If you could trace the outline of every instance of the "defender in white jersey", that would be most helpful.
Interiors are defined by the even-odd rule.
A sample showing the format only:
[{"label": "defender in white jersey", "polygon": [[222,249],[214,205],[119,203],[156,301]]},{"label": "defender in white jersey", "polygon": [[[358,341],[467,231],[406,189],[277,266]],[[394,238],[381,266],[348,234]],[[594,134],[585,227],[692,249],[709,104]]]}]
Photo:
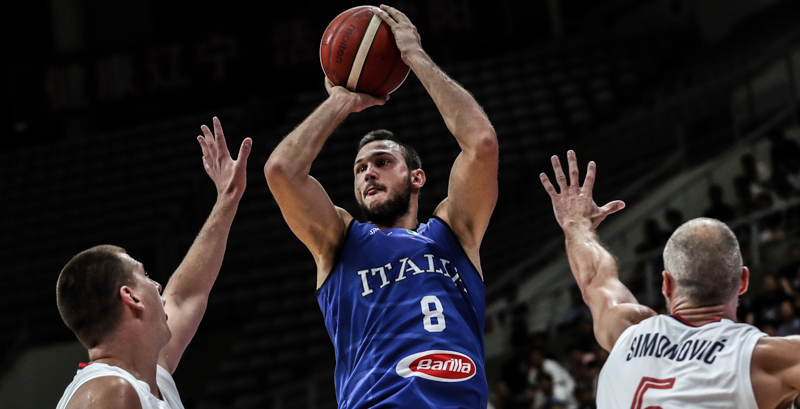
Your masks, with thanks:
[{"label": "defender in white jersey", "polygon": [[119,367],[96,362],[88,365],[81,366],[73,381],[67,388],[58,404],[56,409],[65,409],[75,393],[87,383],[100,378],[105,378],[120,387],[128,390],[132,387],[136,394],[130,393],[133,403],[137,397],[142,409],[184,409],[176,385],[169,371],[157,364],[156,381],[161,398],[157,398],[152,392],[148,383],[137,378],[130,373]]},{"label": "defender in white jersey", "polygon": [[184,259],[169,281],[162,297],[160,285],[148,277],[143,265],[132,258],[122,248],[108,245],[97,246],[79,253],[68,262],[59,276],[56,291],[58,309],[65,323],[88,350],[90,363],[82,365],[58,404],[57,409],[88,409],[99,408],[142,409],[184,409],[172,376],[186,347],[194,335],[205,311],[209,294],[221,266],[231,225],[246,185],[246,161],[253,142],[248,138],[242,143],[237,161],[232,160],[218,119],[214,118],[214,133],[202,125],[203,136],[197,138],[202,148],[204,168],[217,187],[217,201],[210,215]]},{"label": "defender in white jersey", "polygon": [[599,242],[595,229],[608,215],[624,208],[624,203],[615,200],[599,208],[592,199],[596,165],[590,161],[583,187],[579,186],[579,173],[575,152],[568,151],[569,183],[557,156],[551,157],[559,193],[544,172],[539,178],[551,197],[556,218],[565,233],[570,266],[594,319],[595,336],[602,347],[611,353],[600,374],[597,399],[598,409],[653,409],[714,408],[785,409],[800,402],[800,337],[769,337],[749,325],[735,323],[738,297],[747,290],[750,270],[744,267],[735,234],[724,224],[714,219],[700,218],[687,222],[673,233],[664,250],[663,292],[671,315],[659,315],[650,308],[640,305],[630,291],[620,282],[615,259]]}]

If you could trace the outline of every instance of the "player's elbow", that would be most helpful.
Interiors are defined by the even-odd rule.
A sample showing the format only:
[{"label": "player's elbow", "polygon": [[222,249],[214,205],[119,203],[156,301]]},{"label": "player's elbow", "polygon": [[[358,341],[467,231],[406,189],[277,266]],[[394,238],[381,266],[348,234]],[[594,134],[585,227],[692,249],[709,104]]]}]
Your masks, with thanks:
[{"label": "player's elbow", "polygon": [[264,166],[264,170],[265,176],[268,180],[276,178],[285,173],[284,166],[279,159],[274,156],[276,155],[271,155],[268,160]]},{"label": "player's elbow", "polygon": [[291,167],[286,160],[274,154],[268,159],[268,160],[264,167],[265,176],[269,185],[272,186],[278,185],[283,182],[287,182],[291,180],[293,176],[293,173]]},{"label": "player's elbow", "polygon": [[474,149],[476,157],[490,159],[497,159],[499,154],[499,143],[495,132],[493,128],[490,127],[477,133]]}]

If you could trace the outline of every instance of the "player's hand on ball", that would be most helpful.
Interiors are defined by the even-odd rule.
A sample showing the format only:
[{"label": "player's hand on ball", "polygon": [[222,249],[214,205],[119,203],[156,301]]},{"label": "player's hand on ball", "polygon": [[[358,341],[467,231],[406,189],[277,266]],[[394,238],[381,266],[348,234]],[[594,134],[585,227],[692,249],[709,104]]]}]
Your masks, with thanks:
[{"label": "player's hand on ball", "polygon": [[392,30],[398,48],[404,61],[408,63],[407,57],[412,53],[416,51],[422,51],[421,38],[418,33],[417,29],[406,15],[400,11],[392,7],[385,5],[381,5],[380,10],[377,14]]},{"label": "player's hand on ball", "polygon": [[540,173],[540,180],[552,201],[555,216],[562,229],[566,229],[577,226],[586,226],[595,229],[607,216],[624,208],[625,204],[621,201],[613,201],[601,207],[597,206],[593,200],[592,191],[595,180],[596,165],[593,161],[589,162],[586,176],[582,188],[579,184],[579,173],[576,155],[573,150],[567,152],[569,175],[569,184],[564,173],[558,156],[552,156],[551,161],[560,193],[556,190],[545,173]]},{"label": "player's hand on ball", "polygon": [[376,96],[378,97],[362,93],[352,92],[341,86],[334,86],[326,76],[325,79],[325,86],[329,95],[334,96],[338,95],[342,97],[351,104],[350,112],[359,112],[367,108],[378,105],[384,105],[389,99],[390,95]]},{"label": "player's hand on ball", "polygon": [[241,146],[236,160],[233,160],[228,149],[220,121],[214,116],[213,121],[214,133],[205,125],[200,126],[203,134],[197,137],[203,153],[203,162],[205,170],[216,186],[218,193],[218,198],[232,199],[237,201],[241,198],[246,186],[246,163],[252,147],[252,142],[251,138],[245,138]]}]

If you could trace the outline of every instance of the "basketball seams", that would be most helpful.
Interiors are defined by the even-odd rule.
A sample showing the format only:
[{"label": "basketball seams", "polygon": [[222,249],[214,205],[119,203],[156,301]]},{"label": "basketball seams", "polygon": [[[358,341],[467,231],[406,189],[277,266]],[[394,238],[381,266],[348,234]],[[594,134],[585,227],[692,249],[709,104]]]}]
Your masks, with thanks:
[{"label": "basketball seams", "polygon": [[[393,89],[387,92],[387,94],[391,93],[397,90],[404,82],[407,78],[410,73],[411,72],[410,67],[408,67],[402,59],[401,55],[398,52],[397,58],[395,61],[395,66],[399,60],[406,67],[405,69],[405,73],[402,78]],[[394,67],[393,65],[393,69],[394,71]]]},{"label": "basketball seams", "polygon": [[[385,23],[379,18],[378,18],[380,22],[374,34],[371,39],[368,51],[364,58],[364,63],[361,70],[363,74],[363,69],[367,62],[372,51],[372,48],[376,39],[377,39],[379,33],[382,26],[385,26]],[[361,79],[361,73],[359,73],[359,83]],[[358,89],[358,82],[354,88]],[[377,15],[373,12],[373,16],[377,17]]]},{"label": "basketball seams", "polygon": [[[340,24],[336,29],[335,33],[331,37],[331,44],[328,51],[328,62],[327,67],[332,71],[333,71],[331,59],[332,59],[334,47],[331,45],[335,43],[335,41],[342,27],[344,27],[346,22],[348,21],[356,14],[360,11],[358,7],[354,7],[356,8],[351,9],[352,11]],[[323,69],[325,72],[325,68],[323,65]],[[352,71],[352,64],[350,69]],[[348,76],[350,74],[348,71]]]},{"label": "basketball seams", "polygon": [[[378,86],[371,91],[369,92],[372,94],[379,89],[384,86],[384,85],[392,76],[397,65],[397,61],[402,58],[401,57],[399,52],[395,54],[395,59],[391,68],[386,76],[379,86]],[[387,94],[395,90],[392,90],[386,93]]]},{"label": "basketball seams", "polygon": [[[377,16],[373,10],[369,10],[372,11],[372,16],[361,40],[348,77],[347,87],[350,91],[357,92],[359,82],[368,57],[381,26],[385,23]],[[366,37],[372,33],[368,46],[365,41]],[[358,64],[359,65],[357,73],[355,69]],[[364,52],[363,58],[358,57]],[[377,27],[375,27],[375,23],[377,20]],[[351,88],[351,82],[353,83]]]},{"label": "basketball seams", "polygon": [[[335,86],[342,86],[352,92],[360,92],[375,95],[378,91],[381,95],[389,93],[384,91],[391,86],[393,92],[404,82],[411,70],[405,65],[395,43],[391,30],[380,17],[373,6],[360,6],[351,8],[337,16],[326,29],[320,47],[320,62],[327,77]],[[360,38],[348,40],[346,45],[342,41],[345,35]],[[390,54],[394,54],[394,59],[390,61]],[[363,41],[370,35],[369,41]]]},{"label": "basketball seams", "polygon": [[[395,55],[395,59],[391,68],[386,76],[379,86],[378,86],[371,91],[369,93],[374,95],[376,91],[385,85],[396,71],[398,61],[402,61],[402,56],[398,49],[398,51]],[[410,69],[408,69],[403,77],[403,80],[398,82],[400,83],[392,89],[384,94],[389,94],[397,89],[405,80],[410,73]],[[393,34],[387,24],[387,30],[389,30],[389,34],[394,42]],[[377,38],[377,32],[376,35]]]}]

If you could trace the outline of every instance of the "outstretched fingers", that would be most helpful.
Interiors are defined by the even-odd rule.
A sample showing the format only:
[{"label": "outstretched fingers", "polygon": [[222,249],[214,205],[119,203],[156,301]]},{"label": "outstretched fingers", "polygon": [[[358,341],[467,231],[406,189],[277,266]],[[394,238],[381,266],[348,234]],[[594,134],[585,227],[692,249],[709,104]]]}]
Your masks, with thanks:
[{"label": "outstretched fingers", "polygon": [[214,134],[220,150],[222,152],[227,152],[227,145],[221,123],[217,117],[213,117]]},{"label": "outstretched fingers", "polygon": [[198,135],[196,139],[200,145],[202,151],[203,157],[205,157],[209,155],[209,148],[207,143],[205,139],[202,135]]},{"label": "outstretched fingers", "polygon": [[580,182],[579,179],[579,172],[578,168],[576,154],[572,149],[567,152],[568,165],[569,177],[569,186],[571,187],[575,186],[579,186]]},{"label": "outstretched fingers", "polygon": [[610,202],[603,206],[599,208],[600,213],[604,218],[609,215],[617,212],[625,208],[625,204],[622,200],[616,200],[611,202]]},{"label": "outstretched fingers", "polygon": [[556,190],[550,181],[547,175],[543,172],[540,175],[540,180],[545,189],[552,199],[555,199],[558,194]]},{"label": "outstretched fingers", "polygon": [[560,160],[557,155],[552,155],[551,160],[552,166],[555,174],[555,178],[557,183],[559,187],[559,191],[562,193],[566,190],[567,186],[567,181],[561,165]]},{"label": "outstretched fingers", "polygon": [[582,189],[583,189],[584,193],[590,196],[592,195],[593,187],[595,182],[596,174],[596,164],[594,161],[590,161],[587,167],[587,171],[586,175]]},{"label": "outstretched fingers", "polygon": [[625,203],[621,201],[617,200],[608,203],[601,207],[597,208],[597,211],[594,216],[591,216],[592,228],[596,229],[605,219],[609,215],[621,210],[625,207]]},{"label": "outstretched fingers", "polygon": [[203,124],[200,128],[207,145],[210,149],[210,150],[214,150],[215,148],[215,137],[210,129],[207,125]]},{"label": "outstretched fingers", "polygon": [[246,163],[252,148],[252,139],[248,137],[249,138],[245,138],[240,147],[239,153],[237,157],[236,162],[242,166],[246,166]]}]

